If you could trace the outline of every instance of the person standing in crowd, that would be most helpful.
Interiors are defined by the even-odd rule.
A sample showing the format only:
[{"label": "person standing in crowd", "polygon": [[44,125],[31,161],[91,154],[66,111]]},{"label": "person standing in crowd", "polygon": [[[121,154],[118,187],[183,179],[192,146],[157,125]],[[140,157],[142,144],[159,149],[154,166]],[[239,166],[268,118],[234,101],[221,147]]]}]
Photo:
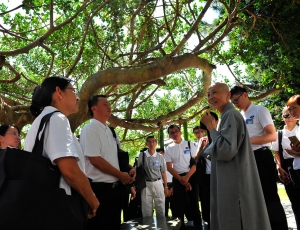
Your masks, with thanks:
[{"label": "person standing in crowd", "polygon": [[8,147],[18,148],[20,145],[20,131],[18,127],[12,124],[13,125],[6,124],[2,124],[0,127],[0,149],[5,149]]},{"label": "person standing in crowd", "polygon": [[200,128],[202,127],[198,126],[195,126],[193,129],[193,133],[197,140],[197,144],[198,144],[201,138],[204,137],[204,136],[206,132],[207,131]]},{"label": "person standing in crowd", "polygon": [[[292,149],[288,148],[289,149],[285,149],[288,153],[288,154],[293,156],[294,158],[293,164],[293,168],[296,172],[300,180],[300,141],[299,143],[300,137],[300,129],[298,129],[298,130],[296,133],[296,138],[290,145]],[[300,94],[299,94],[292,96],[287,102],[288,109],[292,117],[297,120],[300,120]]]},{"label": "person standing in crowd", "polygon": [[[210,186],[211,164],[211,160],[210,158],[206,158],[201,155],[201,153],[206,146],[208,146],[211,141],[212,141],[208,130],[206,126],[201,122],[199,127],[208,135],[205,137],[203,137],[199,139],[197,154],[196,158],[198,162],[198,169],[197,170],[201,171],[198,173],[199,187],[199,196],[201,204],[202,216],[202,217],[204,221],[206,225],[207,223],[207,229],[210,230]],[[215,124],[213,125],[217,126],[218,120],[218,115],[210,110],[210,113],[214,119]]]},{"label": "person standing in crowd", "polygon": [[125,184],[131,184],[133,179],[128,172],[120,172],[119,168],[117,144],[115,139],[111,130],[107,125],[107,121],[111,115],[111,109],[110,104],[104,95],[97,95],[90,98],[88,102],[88,108],[92,118],[89,124],[86,124],[83,128],[80,135],[80,141],[84,154],[86,157],[86,172],[88,177],[92,180],[91,185],[97,197],[102,205],[98,208],[96,217],[88,221],[88,229],[91,230],[108,229],[115,230],[119,230],[121,221],[121,189],[118,182]]},{"label": "person standing in crowd", "polygon": [[[168,190],[168,196],[165,197],[165,217],[169,217],[168,213],[170,209],[171,211],[171,216],[173,216],[174,203],[173,194],[173,189],[172,178],[173,178],[169,171],[166,171],[167,180]],[[164,148],[157,148],[156,151],[162,155],[165,159],[165,153]]]},{"label": "person standing in crowd", "polygon": [[156,151],[157,141],[154,136],[148,136],[146,139],[146,145],[148,146],[148,150],[141,152],[138,158],[138,166],[142,165],[144,166],[146,181],[146,186],[141,192],[141,204],[143,217],[149,216],[153,216],[153,202],[154,200],[156,211],[156,217],[165,217],[165,199],[168,195],[168,190],[166,172],[166,165],[164,157]]},{"label": "person standing in crowd", "polygon": [[[84,198],[89,207],[89,211],[87,217],[91,218],[96,215],[96,211],[99,205],[99,202],[92,190],[88,179],[84,173],[84,157],[80,145],[72,131],[67,116],[74,113],[78,112],[78,102],[77,91],[71,83],[71,80],[63,77],[50,77],[45,79],[41,85],[36,87],[34,91],[30,108],[32,115],[36,117],[29,130],[26,136],[24,150],[31,152],[33,148],[40,123],[42,118],[46,115],[55,111],[60,110],[52,115],[44,133],[44,145],[43,156],[49,158],[53,164],[57,165],[62,175],[60,182],[59,187],[65,190],[67,195],[73,195],[72,188]],[[68,229],[62,222],[61,225]]]},{"label": "person standing in crowd", "polygon": [[290,142],[289,137],[295,136],[297,131],[298,131],[299,127],[296,123],[297,121],[289,114],[288,107],[284,107],[282,114],[282,118],[285,123],[284,128],[278,131],[278,140],[272,143],[272,149],[274,150],[277,169],[279,178],[283,183],[285,187],[286,192],[290,200],[294,214],[297,226],[297,229],[300,229],[300,224],[299,220],[300,216],[300,181],[296,173],[293,169],[293,164],[294,158],[290,155],[289,155],[285,149],[290,148]]},{"label": "person standing in crowd", "polygon": [[269,148],[272,142],[277,140],[276,130],[270,113],[265,107],[253,104],[250,100],[247,92],[245,88],[240,86],[234,86],[231,90],[231,101],[240,110],[246,124],[253,150],[264,196],[272,229],[275,230],[281,230],[288,229],[285,213],[280,200],[277,190],[276,176],[275,173],[276,167],[272,153]]},{"label": "person standing in crowd", "polygon": [[221,115],[219,123],[217,127],[213,117],[208,109],[201,117],[201,121],[207,128],[210,133],[212,141],[204,150],[202,153],[205,157],[211,157],[211,229],[216,230],[249,230],[260,229],[269,230],[271,229],[261,187],[249,136],[246,125],[240,113],[236,110],[230,102],[230,94],[228,86],[224,83],[215,83],[208,88],[208,101],[212,108],[219,111]]},{"label": "person standing in crowd", "polygon": [[185,211],[187,206],[189,205],[194,225],[197,229],[202,229],[202,222],[200,210],[199,211],[198,194],[199,194],[197,182],[192,176],[195,172],[196,168],[196,164],[190,164],[195,159],[193,159],[196,155],[196,146],[187,142],[187,141],[182,140],[180,128],[176,125],[171,125],[168,127],[168,131],[169,137],[174,141],[166,149],[166,159],[167,167],[168,171],[172,174],[173,178],[173,185],[174,207],[174,211],[173,216],[180,218],[181,222],[181,229],[185,229],[184,218]]}]

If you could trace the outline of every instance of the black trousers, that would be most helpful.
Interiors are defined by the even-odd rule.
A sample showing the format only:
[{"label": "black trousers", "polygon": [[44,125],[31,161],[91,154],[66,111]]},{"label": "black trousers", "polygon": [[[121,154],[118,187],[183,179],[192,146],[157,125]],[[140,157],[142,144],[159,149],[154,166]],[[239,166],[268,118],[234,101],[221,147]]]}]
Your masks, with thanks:
[{"label": "black trousers", "polygon": [[266,204],[271,225],[272,230],[288,230],[287,222],[284,210],[280,202],[280,199],[277,190],[276,176],[275,173],[276,167],[272,153],[268,148],[265,147],[254,151],[254,155],[256,160],[257,167],[260,179],[264,197]]},{"label": "black trousers", "polygon": [[293,157],[292,159],[288,159],[284,160],[283,167],[286,172],[289,173],[290,176],[292,180],[288,185],[284,185],[287,194],[291,203],[291,204],[294,214],[297,227],[298,230],[300,230],[300,185],[300,181],[297,175],[296,170],[293,170]]},{"label": "black trousers", "polygon": [[210,229],[210,174],[205,174],[204,176],[203,183],[199,184],[199,196],[201,204],[202,216],[203,220],[208,223],[208,229]]},{"label": "black trousers", "polygon": [[[174,209],[174,196],[172,195],[173,196],[165,197],[165,216],[168,217],[168,212],[170,208],[172,215],[173,217]],[[173,184],[171,183],[167,183],[168,185],[168,189],[171,189],[173,186]]]},{"label": "black trousers", "polygon": [[91,182],[91,186],[94,192],[100,203],[100,205],[97,211],[96,216],[88,220],[88,230],[119,230],[121,222],[121,203],[122,201],[121,186],[113,187],[113,183],[105,183],[97,182],[99,183]]},{"label": "black trousers", "polygon": [[197,183],[193,181],[189,181],[192,187],[192,191],[186,191],[185,186],[180,183],[177,179],[173,177],[173,186],[174,206],[174,210],[173,217],[177,217],[181,219],[182,223],[182,226],[184,226],[184,216],[186,208],[189,205],[192,217],[193,222],[194,220],[194,225],[198,226],[202,226],[202,222],[201,215],[199,208],[198,196],[199,192],[199,188]]}]

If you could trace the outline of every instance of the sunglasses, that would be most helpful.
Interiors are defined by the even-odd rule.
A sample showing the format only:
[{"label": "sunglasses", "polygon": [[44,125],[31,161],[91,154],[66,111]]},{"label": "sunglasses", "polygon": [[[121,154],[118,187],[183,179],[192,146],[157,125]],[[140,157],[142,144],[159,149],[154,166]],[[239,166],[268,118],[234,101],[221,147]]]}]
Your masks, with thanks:
[{"label": "sunglasses", "polygon": [[292,116],[289,114],[283,114],[283,116],[282,114],[283,118],[290,118]]}]

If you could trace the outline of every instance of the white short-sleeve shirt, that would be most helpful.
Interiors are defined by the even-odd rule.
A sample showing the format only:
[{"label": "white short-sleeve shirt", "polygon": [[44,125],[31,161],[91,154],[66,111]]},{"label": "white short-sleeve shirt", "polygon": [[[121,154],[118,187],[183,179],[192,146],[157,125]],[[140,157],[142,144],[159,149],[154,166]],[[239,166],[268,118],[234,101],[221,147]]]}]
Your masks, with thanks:
[{"label": "white short-sleeve shirt", "polygon": [[90,162],[88,157],[101,157],[105,160],[111,165],[119,171],[119,165],[117,153],[117,147],[116,140],[113,135],[109,127],[105,123],[105,125],[99,121],[95,119],[91,119],[89,124],[86,124],[83,128],[80,135],[80,143],[84,153],[85,157],[85,169],[87,176],[95,182],[100,182],[111,183],[115,182],[119,180],[118,178],[103,172],[94,167]]},{"label": "white short-sleeve shirt", "polygon": [[[206,163],[206,167],[205,174],[211,174],[211,160],[210,160],[206,158],[205,159]],[[198,142],[197,144],[196,142],[197,148],[197,154],[199,152],[200,144],[200,140],[201,142],[203,138],[201,138]]]},{"label": "white short-sleeve shirt", "polygon": [[[290,149],[290,141],[288,137],[293,136],[295,136],[297,131],[298,131],[299,126],[296,125],[292,131],[291,129],[291,131],[284,128],[282,131],[282,139],[281,143],[283,151],[283,158],[285,159],[289,159],[294,157],[290,155],[286,152],[285,148],[286,149]],[[272,143],[272,150],[277,151],[279,151],[279,140],[277,139],[276,141]],[[278,131],[277,134],[278,136]]]},{"label": "white short-sleeve shirt", "polygon": [[[165,156],[166,162],[172,162],[174,170],[176,170],[178,174],[187,173],[191,169],[189,168],[190,160],[191,156],[193,157],[195,157],[197,153],[197,146],[196,146],[191,142],[190,144],[191,150],[190,150],[188,146],[188,142],[184,140],[182,140],[180,144],[176,144],[175,142],[172,143],[168,146],[167,147],[165,151]],[[190,151],[191,153],[192,154],[190,156]]]},{"label": "white short-sleeve shirt", "polygon": [[[45,131],[44,142],[44,147],[43,156],[48,157],[55,166],[55,160],[62,157],[75,157],[80,168],[84,173],[84,159],[82,151],[77,139],[72,132],[70,126],[69,121],[65,115],[59,112],[52,115],[48,124]],[[31,126],[26,136],[24,150],[28,151],[32,151],[39,126],[41,120],[45,115],[57,110],[56,108],[51,106],[46,106],[42,112],[34,121]],[[61,176],[60,187],[65,189],[67,194],[71,195],[71,188]],[[39,136],[41,138],[41,132]]]},{"label": "white short-sleeve shirt", "polygon": [[[252,137],[256,137],[261,136],[265,134],[264,129],[264,127],[271,124],[274,125],[271,115],[267,108],[263,107],[264,106],[255,105],[251,103],[247,110],[245,111],[241,111],[241,113],[246,123],[246,124],[250,138]],[[253,151],[254,150],[258,149],[264,146],[271,146],[271,141],[270,143],[266,143],[262,145],[254,144],[252,144]]]}]

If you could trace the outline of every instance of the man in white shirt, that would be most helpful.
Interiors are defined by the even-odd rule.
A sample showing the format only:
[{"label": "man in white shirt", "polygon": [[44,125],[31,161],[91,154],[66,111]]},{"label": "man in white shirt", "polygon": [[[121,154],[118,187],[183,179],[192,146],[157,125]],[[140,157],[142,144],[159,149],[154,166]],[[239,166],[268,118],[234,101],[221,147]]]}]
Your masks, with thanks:
[{"label": "man in white shirt", "polygon": [[240,86],[234,86],[231,90],[231,101],[235,106],[241,110],[241,113],[245,121],[254,153],[265,200],[272,229],[273,230],[277,229],[280,230],[288,229],[287,224],[286,217],[277,192],[277,187],[275,174],[276,168],[272,152],[269,148],[272,142],[277,140],[276,130],[270,113],[265,107],[252,104],[248,96],[248,94],[245,88]]},{"label": "man in white shirt", "polygon": [[[90,123],[85,125],[80,134],[80,142],[86,159],[86,163],[85,167],[87,176],[92,180],[91,185],[95,194],[99,200],[101,205],[99,207],[96,214],[97,217],[90,219],[88,223],[88,229],[91,230],[107,229],[114,230],[119,230],[121,221],[121,191],[119,183],[126,184],[130,184],[133,182],[133,178],[126,172],[121,172],[119,168],[117,144],[112,132],[106,123],[111,115],[111,109],[109,101],[105,97],[104,95],[95,95],[88,102],[89,111],[92,116]],[[130,172],[131,175],[134,172]]]},{"label": "man in white shirt", "polygon": [[169,137],[175,141],[167,147],[165,152],[166,156],[167,169],[173,176],[173,185],[174,207],[174,211],[173,216],[181,219],[181,229],[185,229],[184,219],[184,215],[186,208],[189,204],[192,217],[194,224],[198,229],[202,229],[202,223],[201,214],[199,209],[198,196],[198,187],[197,182],[192,176],[196,169],[196,165],[190,165],[191,158],[194,158],[196,155],[196,147],[194,144],[190,144],[186,141],[182,140],[180,128],[176,125],[169,125],[168,130]]}]

